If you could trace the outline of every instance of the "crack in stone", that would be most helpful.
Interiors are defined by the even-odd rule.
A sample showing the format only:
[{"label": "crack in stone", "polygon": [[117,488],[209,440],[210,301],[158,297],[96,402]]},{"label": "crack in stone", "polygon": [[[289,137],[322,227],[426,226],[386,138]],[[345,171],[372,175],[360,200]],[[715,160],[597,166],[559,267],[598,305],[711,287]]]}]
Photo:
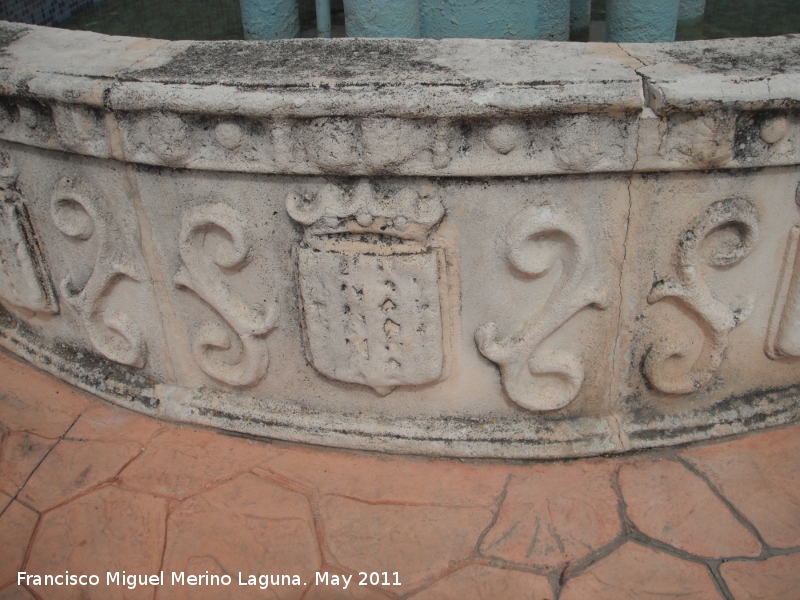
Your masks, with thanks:
[{"label": "crack in stone", "polygon": [[[173,510],[173,504],[178,501],[172,500],[167,502],[165,519],[164,524],[164,541],[161,554],[159,566],[159,572],[163,571],[168,541],[169,523]],[[153,600],[156,600],[157,596],[158,587],[154,585],[153,594]]]},{"label": "crack in stone", "polygon": [[466,509],[487,508],[496,502],[496,500],[488,504],[446,504],[435,502],[419,502],[400,500],[375,500],[365,499],[345,493],[335,492],[325,492],[320,495],[347,499],[352,501],[371,506],[386,506],[409,507],[430,507],[448,509]]},{"label": "crack in stone", "polygon": [[[169,351],[170,341],[174,336],[169,334],[166,319],[166,314],[176,314],[170,295],[163,290],[155,290],[156,281],[168,281],[167,276],[159,264],[157,253],[153,251],[157,246],[151,222],[147,217],[143,204],[143,200],[138,176],[133,165],[128,165],[124,172],[124,176],[133,189],[131,195],[131,202],[136,218],[138,231],[140,239],[140,251],[146,272],[153,284],[152,294],[158,310],[157,320],[164,337],[164,344],[167,348],[165,365],[167,370],[167,381],[176,381],[176,369],[172,356],[179,353]],[[164,310],[163,304],[167,304],[168,312]]]},{"label": "crack in stone", "polygon": [[[622,327],[622,317],[624,301],[624,281],[626,272],[625,268],[633,200],[631,191],[632,181],[638,161],[639,132],[637,127],[637,139],[634,164],[629,174],[627,183],[628,201],[628,208],[625,223],[625,231],[623,241],[623,246],[618,285],[619,297],[619,302],[616,326],[616,334],[612,354],[611,377],[606,396],[607,400],[612,394],[614,387],[618,385],[617,370],[617,361],[620,350],[619,346],[623,334]],[[624,440],[624,433],[621,424],[615,415],[611,415],[616,421],[617,438],[614,442],[619,444],[618,449],[623,451],[627,449]]]},{"label": "crack in stone", "polygon": [[422,580],[418,585],[409,592],[398,597],[404,600],[418,594],[424,590],[429,588],[448,577],[462,570],[471,566],[492,566],[488,560],[474,557],[470,557],[452,564],[435,575],[430,578]]},{"label": "crack in stone", "polygon": [[321,565],[346,572],[349,570],[340,562],[331,549],[327,546],[325,533],[325,529],[319,505],[319,495],[311,493],[305,494],[300,493],[305,497],[309,505],[314,532],[317,542]]},{"label": "crack in stone", "polygon": [[[611,378],[606,396],[607,400],[612,394],[614,387],[620,383],[617,374],[618,355],[620,351],[619,345],[623,334],[622,327],[625,269],[627,255],[633,199],[631,189],[634,177],[639,163],[639,148],[641,140],[641,111],[636,131],[636,143],[634,149],[634,162],[628,174],[627,188],[628,196],[628,208],[625,223],[625,229],[623,241],[623,252],[620,267],[620,272],[618,284],[619,298],[619,305],[616,326],[617,330],[612,353]],[[610,417],[615,420],[616,439],[611,440],[619,450],[624,451],[629,449],[625,441],[625,435],[621,424],[618,418],[613,413]],[[647,107],[647,78],[636,69],[633,70],[641,80],[640,98],[642,111]],[[644,62],[632,55],[617,42],[617,47],[628,56],[640,63],[642,67],[646,66]]]},{"label": "crack in stone", "polygon": [[23,571],[27,568],[27,564],[30,558],[34,542],[42,523],[42,514],[35,511],[37,514],[37,521],[30,536],[23,560],[21,566],[20,570]]},{"label": "crack in stone", "polygon": [[[636,60],[642,67],[646,67],[647,66],[642,60],[637,57],[633,55],[624,48],[622,47],[621,43],[616,43],[616,45],[621,51],[634,60]],[[638,70],[634,69],[637,73],[638,75]]]},{"label": "crack in stone", "polygon": [[311,502],[312,498],[318,495],[325,496],[325,493],[305,485],[297,481],[284,476],[271,470],[267,467],[259,465],[248,471],[248,472],[263,480],[274,484],[280,487],[304,496]]}]

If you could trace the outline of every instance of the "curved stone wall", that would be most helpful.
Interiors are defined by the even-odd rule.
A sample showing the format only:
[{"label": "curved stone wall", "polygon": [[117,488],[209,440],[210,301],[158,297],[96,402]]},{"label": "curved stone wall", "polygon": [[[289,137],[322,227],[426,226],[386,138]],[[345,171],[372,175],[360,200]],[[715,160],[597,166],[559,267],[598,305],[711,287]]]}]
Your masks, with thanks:
[{"label": "curved stone wall", "polygon": [[51,373],[120,405],[155,416],[294,441],[397,452],[516,458],[584,456],[707,439],[796,420],[800,411],[800,210],[797,203],[800,178],[800,37],[647,45],[585,44],[475,40],[292,40],[273,42],[164,42],[5,24],[0,29],[0,228],[0,344]]}]

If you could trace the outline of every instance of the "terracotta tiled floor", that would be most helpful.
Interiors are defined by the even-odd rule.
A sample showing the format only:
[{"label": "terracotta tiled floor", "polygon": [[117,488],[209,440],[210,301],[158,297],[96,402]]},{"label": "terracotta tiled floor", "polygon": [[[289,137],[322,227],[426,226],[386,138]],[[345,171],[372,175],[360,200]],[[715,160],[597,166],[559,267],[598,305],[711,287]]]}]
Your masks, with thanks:
[{"label": "terracotta tiled floor", "polygon": [[[623,457],[551,463],[441,460],[417,457],[396,457],[254,441],[144,418],[77,391],[0,352],[0,598],[152,598],[457,599],[721,599],[800,599],[800,425],[749,435],[728,441]],[[67,572],[100,575],[98,587],[17,586],[18,571],[41,575]],[[164,586],[106,586],[106,572],[165,575]],[[171,573],[232,575],[230,586],[171,585]],[[239,586],[240,573],[245,583],[251,575],[296,575],[299,585]],[[386,572],[391,585],[358,585],[361,572]],[[316,585],[317,573],[327,573],[329,584],[350,576],[348,587]]]}]

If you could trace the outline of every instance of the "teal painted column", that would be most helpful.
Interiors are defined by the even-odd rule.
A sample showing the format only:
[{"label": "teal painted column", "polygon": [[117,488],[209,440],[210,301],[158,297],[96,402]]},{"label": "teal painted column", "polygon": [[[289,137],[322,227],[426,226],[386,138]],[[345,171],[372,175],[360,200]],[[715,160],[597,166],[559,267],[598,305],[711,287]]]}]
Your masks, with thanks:
[{"label": "teal painted column", "polygon": [[570,38],[583,41],[588,41],[591,17],[591,0],[571,0],[570,7]]},{"label": "teal painted column", "polygon": [[296,37],[300,30],[299,7],[297,0],[239,0],[245,39],[252,40],[270,40]]},{"label": "teal painted column", "polygon": [[706,0],[680,0],[679,13],[678,20],[681,21],[698,19],[704,16]]},{"label": "teal painted column", "polygon": [[570,0],[420,0],[421,15],[420,22],[422,38],[457,38],[524,39],[567,40],[569,36],[570,18]]},{"label": "teal painted column", "polygon": [[316,20],[318,37],[325,38],[331,38],[331,15],[330,0],[316,0]]},{"label": "teal painted column", "polygon": [[420,15],[419,0],[344,0],[345,24],[347,37],[364,37],[415,38],[420,37]]},{"label": "teal painted column", "polygon": [[530,39],[558,41],[568,41],[570,33],[571,0],[535,0],[533,3],[536,16],[536,20],[534,33]]},{"label": "teal painted column", "polygon": [[680,0],[608,0],[606,9],[607,39],[612,42],[661,42],[674,41],[678,16]]}]

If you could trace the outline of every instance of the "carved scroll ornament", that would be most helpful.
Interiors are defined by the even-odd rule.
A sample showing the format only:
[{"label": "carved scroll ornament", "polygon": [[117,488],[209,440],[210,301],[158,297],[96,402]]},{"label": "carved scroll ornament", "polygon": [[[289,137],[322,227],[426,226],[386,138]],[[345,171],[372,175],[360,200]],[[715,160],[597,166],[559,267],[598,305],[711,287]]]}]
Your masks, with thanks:
[{"label": "carved scroll ornament", "polygon": [[81,320],[88,333],[93,346],[108,359],[123,364],[141,368],[146,362],[147,347],[141,330],[129,315],[121,311],[102,308],[102,301],[121,278],[128,278],[138,283],[146,279],[142,266],[134,257],[129,245],[128,237],[116,221],[111,211],[97,190],[87,182],[81,182],[65,176],[57,184],[51,197],[51,215],[58,229],[66,236],[82,242],[96,241],[96,254],[94,266],[89,279],[82,285],[75,283],[71,274],[63,279],[60,286],[61,294],[69,306],[73,308]]},{"label": "carved scroll ornament", "polygon": [[545,355],[536,355],[537,347],[581,310],[588,307],[604,310],[609,303],[605,291],[593,281],[593,264],[588,245],[589,238],[578,214],[562,206],[548,206],[530,206],[517,214],[509,224],[504,235],[506,257],[510,267],[526,277],[541,278],[561,263],[561,275],[544,305],[534,313],[521,330],[502,339],[498,337],[498,326],[494,323],[486,323],[477,330],[475,337],[478,348],[483,355],[499,365],[504,389],[510,398],[521,407],[535,411],[553,410],[565,407],[577,396],[584,379],[583,367],[579,357],[564,351],[558,351]]},{"label": "carved scroll ornament", "polygon": [[[666,298],[674,298],[694,312],[704,322],[705,340],[699,357],[686,373],[666,375],[662,369],[667,360],[684,358],[688,350],[688,345],[668,338],[660,340],[649,349],[644,360],[644,374],[651,385],[660,391],[671,394],[684,394],[693,392],[707,385],[720,365],[727,347],[729,333],[749,316],[753,304],[735,309],[716,298],[700,271],[703,262],[712,267],[727,267],[737,264],[750,254],[758,238],[760,221],[755,206],[746,199],[730,198],[713,203],[689,225],[679,238],[677,254],[677,278],[655,282],[648,297],[648,303],[654,304]],[[736,244],[720,244],[704,253],[700,251],[711,234],[731,227],[736,233]]]},{"label": "carved scroll ornament", "polygon": [[[234,386],[246,386],[255,384],[263,378],[267,371],[269,360],[266,337],[275,328],[278,313],[276,304],[269,305],[264,311],[249,307],[223,278],[224,271],[242,269],[248,264],[251,246],[247,234],[247,222],[236,210],[227,204],[217,203],[195,207],[184,216],[180,233],[179,250],[183,265],[173,279],[177,286],[190,289],[220,315],[227,325],[217,322],[205,322],[196,329],[192,345],[194,358],[204,372],[217,381]],[[221,231],[228,239],[218,244],[212,254],[208,253],[205,243],[207,234],[213,230]],[[225,361],[225,352],[231,350],[234,342],[240,344],[241,359],[237,362]],[[231,338],[231,332],[237,336],[235,340]]]}]

